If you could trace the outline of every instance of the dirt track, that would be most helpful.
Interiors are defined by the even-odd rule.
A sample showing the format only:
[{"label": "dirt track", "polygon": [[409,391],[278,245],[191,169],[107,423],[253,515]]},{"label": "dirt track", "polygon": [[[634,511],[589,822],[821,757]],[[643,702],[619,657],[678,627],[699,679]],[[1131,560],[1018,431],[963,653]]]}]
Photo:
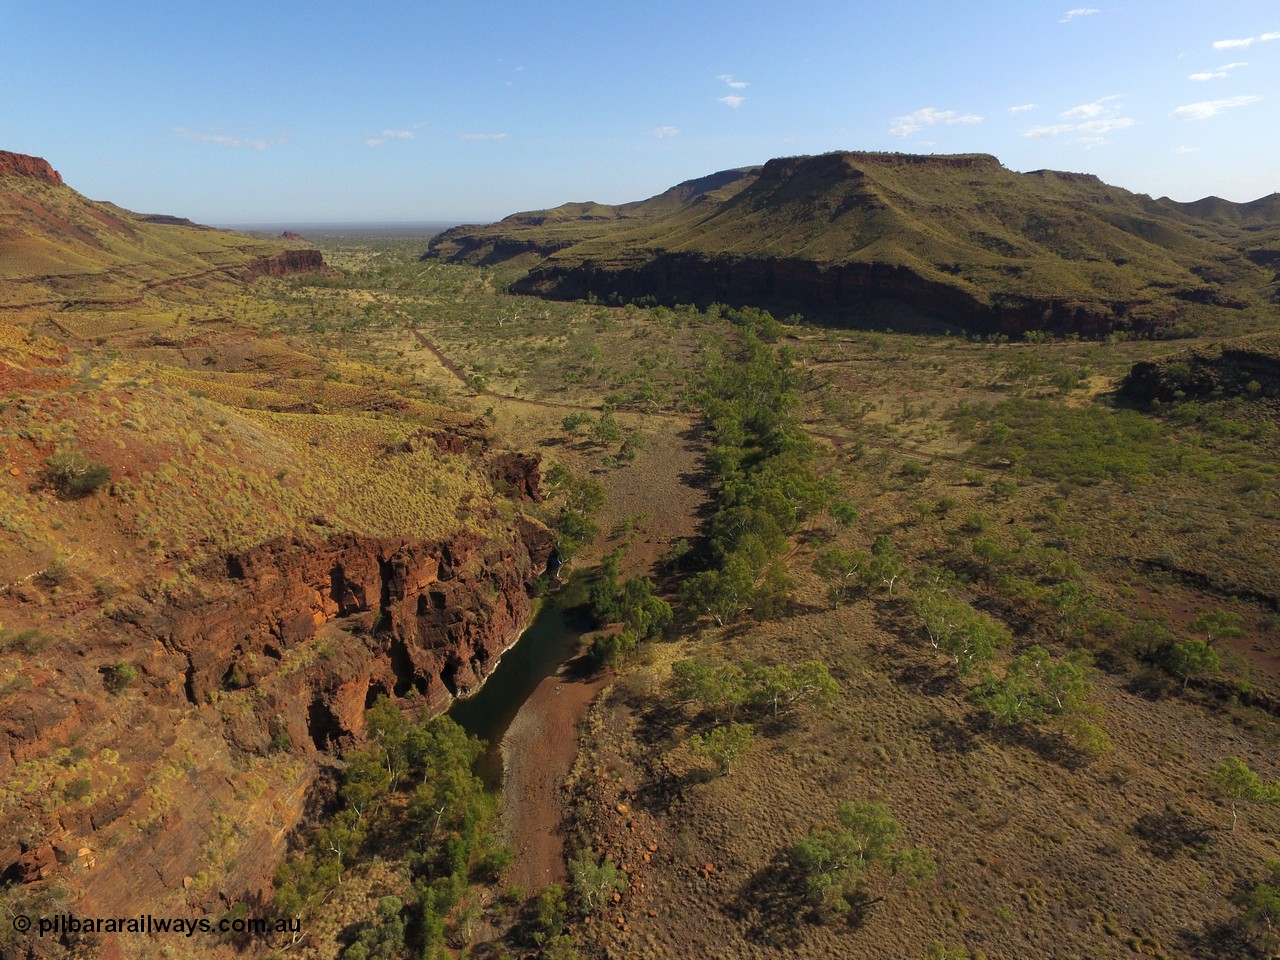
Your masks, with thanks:
[{"label": "dirt track", "polygon": [[507,811],[508,840],[516,853],[506,881],[532,892],[552,883],[565,883],[565,871],[563,786],[579,750],[577,725],[608,678],[600,673],[583,677],[566,676],[574,672],[572,665],[545,679],[528,699],[508,729],[502,743],[504,766],[503,798]]}]

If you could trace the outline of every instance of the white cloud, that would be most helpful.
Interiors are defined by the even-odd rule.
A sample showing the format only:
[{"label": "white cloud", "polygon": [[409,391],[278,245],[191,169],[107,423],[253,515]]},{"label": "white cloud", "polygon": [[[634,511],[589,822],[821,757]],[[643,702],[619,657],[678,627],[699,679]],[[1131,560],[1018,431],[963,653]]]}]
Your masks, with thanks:
[{"label": "white cloud", "polygon": [[1090,103],[1076,106],[1060,113],[1059,116],[1065,119],[1071,119],[1091,117],[1096,116],[1102,112],[1104,108],[1099,103]]},{"label": "white cloud", "polygon": [[412,131],[408,130],[384,130],[382,136],[386,138],[409,140],[414,139],[414,135]]},{"label": "white cloud", "polygon": [[1023,132],[1023,136],[1028,138],[1040,140],[1052,137],[1056,137],[1075,129],[1075,124],[1057,124],[1055,125],[1041,125],[1030,128]]},{"label": "white cloud", "polygon": [[1110,95],[1089,103],[1081,104],[1060,113],[1059,116],[1065,119],[1077,119],[1097,117],[1107,110],[1117,111],[1121,108],[1117,105],[1113,106],[1106,106],[1110,101],[1118,99],[1120,95]]},{"label": "white cloud", "polygon": [[732,89],[745,89],[749,84],[748,82],[737,80],[730,74],[723,74],[718,76],[719,79]]},{"label": "white cloud", "polygon": [[1197,82],[1203,82],[1214,79],[1218,79],[1227,77],[1231,71],[1247,65],[1247,62],[1235,62],[1218,67],[1212,71],[1208,71],[1200,72],[1189,75],[1188,79]]},{"label": "white cloud", "polygon": [[1105,134],[1129,128],[1138,122],[1135,118],[1119,115],[1124,106],[1115,102],[1121,95],[1110,95],[1091,102],[1077,105],[1060,113],[1059,118],[1074,122],[1034,126],[1024,131],[1022,136],[1039,140],[1057,137],[1070,133],[1083,134],[1073,138],[1074,142],[1090,148],[1106,143]]},{"label": "white cloud", "polygon": [[386,141],[380,138],[373,138],[365,140],[365,145],[371,148],[375,148],[384,144]]},{"label": "white cloud", "polygon": [[1218,50],[1234,48],[1243,48],[1248,47],[1257,42],[1267,42],[1280,39],[1280,32],[1270,32],[1261,34],[1259,37],[1252,37],[1215,41],[1212,45],[1214,49]]},{"label": "white cloud", "polygon": [[1008,110],[1009,113],[1016,114],[1024,113],[1035,109],[1040,105],[1033,103],[1028,103],[1010,107]]},{"label": "white cloud", "polygon": [[1175,119],[1186,120],[1203,120],[1214,116],[1226,110],[1241,107],[1262,100],[1262,96],[1250,95],[1218,100],[1205,101],[1179,106],[1169,115]]},{"label": "white cloud", "polygon": [[508,135],[504,133],[459,132],[457,136],[461,139],[471,141],[503,141]]},{"label": "white cloud", "polygon": [[1099,14],[1102,10],[1095,8],[1076,8],[1067,11],[1059,22],[1064,23],[1069,22],[1079,17],[1089,16]]},{"label": "white cloud", "polygon": [[718,102],[724,103],[727,106],[734,109],[738,109],[745,100],[744,96],[730,94],[723,97],[717,98]]},{"label": "white cloud", "polygon": [[669,138],[677,136],[680,132],[679,128],[672,126],[661,126],[650,131],[651,135],[661,139]]},{"label": "white cloud", "polygon": [[939,124],[948,125],[972,125],[982,122],[983,117],[974,113],[961,114],[954,110],[940,111],[930,106],[916,111],[912,114],[893,118],[893,125],[888,132],[897,137],[905,137],[925,127]]},{"label": "white cloud", "polygon": [[[1083,134],[1074,138],[1074,142],[1089,148],[1107,143],[1104,135],[1114,131],[1127,129],[1138,123],[1135,118],[1117,115],[1120,108],[1116,106],[1104,106],[1105,102],[1116,98],[1108,97],[1089,104],[1084,104],[1063,112],[1060,116],[1067,119],[1093,118],[1077,123],[1063,123],[1034,126],[1023,131],[1023,137],[1039,140],[1060,137],[1069,133]],[[1107,112],[1110,116],[1098,116]]]},{"label": "white cloud", "polygon": [[1179,155],[1184,155],[1197,152],[1202,148],[1196,147],[1180,146],[1175,148],[1173,152]]},{"label": "white cloud", "polygon": [[1090,133],[1106,133],[1115,130],[1127,129],[1135,124],[1136,120],[1130,117],[1114,117],[1100,120],[1090,121],[1076,125],[1076,129]]},{"label": "white cloud", "polygon": [[274,138],[243,138],[229,135],[199,132],[183,127],[175,127],[174,132],[179,135],[197,142],[224,147],[245,147],[258,150],[264,150],[270,147],[281,145],[287,141],[287,135],[281,134]]}]

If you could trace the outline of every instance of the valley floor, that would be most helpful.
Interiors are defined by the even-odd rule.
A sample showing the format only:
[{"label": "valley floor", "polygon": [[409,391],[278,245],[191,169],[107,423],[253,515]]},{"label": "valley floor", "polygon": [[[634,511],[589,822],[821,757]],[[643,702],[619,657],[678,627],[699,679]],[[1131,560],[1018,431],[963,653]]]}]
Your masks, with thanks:
[{"label": "valley floor", "polygon": [[[1008,344],[849,331],[795,330],[783,338],[805,375],[801,413],[820,448],[820,469],[859,510],[851,529],[819,517],[805,525],[786,557],[797,584],[786,616],[719,627],[704,619],[624,663],[586,717],[567,801],[568,846],[620,865],[629,882],[620,900],[575,929],[584,951],[612,957],[1102,957],[1136,955],[1196,958],[1250,952],[1237,901],[1280,843],[1276,806],[1256,803],[1237,827],[1212,771],[1227,757],[1241,757],[1271,781],[1276,779],[1277,597],[1280,509],[1273,488],[1253,479],[1276,476],[1276,430],[1239,409],[1236,429],[1207,409],[1177,421],[1113,408],[1109,397],[1134,361],[1172,349],[1151,342]],[[628,541],[627,568],[658,575],[654,562],[678,539],[694,537],[707,516],[706,440],[682,397],[689,370],[733,335],[720,321],[678,312],[548,304],[498,296],[467,324],[436,322],[424,311],[411,334],[428,355],[385,339],[381,356],[401,356],[428,382],[467,392],[506,435],[525,438],[548,458],[602,479],[610,493],[603,526],[615,535],[603,549]],[[1009,626],[1014,652],[1036,642],[1093,654],[1094,720],[1114,746],[1095,758],[1052,729],[998,727],[971,700],[978,682],[932,650],[912,603],[911,581],[938,565],[957,571],[969,602]],[[842,689],[834,707],[799,707],[776,721],[756,716],[756,742],[724,775],[715,776],[687,745],[709,719],[673,695],[672,664],[708,654],[742,664],[826,663]],[[938,875],[916,891],[895,890],[847,918],[818,911],[806,897],[792,851],[811,829],[830,825],[841,800],[887,803],[911,843],[931,852]],[[1217,640],[1223,671],[1183,683],[1148,659],[1134,628],[1159,621],[1175,637],[1194,637],[1205,611],[1225,612],[1236,627]],[[869,589],[831,606],[815,561],[831,547],[864,548],[888,535],[907,566],[900,590]],[[642,430],[646,443],[633,464],[618,464],[609,448],[561,425],[575,410],[599,418],[608,397],[623,428]],[[565,874],[535,858],[535,871],[560,882]],[[536,879],[523,864],[512,874],[526,890]],[[636,376],[636,360],[650,354],[663,360]],[[1052,422],[1065,416],[1070,434],[1048,437]]]},{"label": "valley floor", "polygon": [[[463,863],[464,893],[435,929],[447,957],[834,957],[918,960],[1267,957],[1266,925],[1245,908],[1280,849],[1280,433],[1272,409],[1248,396],[1127,405],[1115,393],[1133,365],[1190,345],[1128,340],[1023,342],[780,325],[754,314],[543,301],[503,293],[508,277],[486,269],[418,262],[419,239],[330,237],[321,244],[338,277],[269,280],[209,308],[27,318],[43,339],[21,341],[33,370],[66,345],[99,358],[40,383],[40,401],[2,408],[27,475],[36,474],[75,416],[89,451],[139,475],[97,515],[86,501],[21,498],[16,474],[7,480],[0,611],[55,611],[106,636],[165,590],[206,589],[202,564],[298,529],[328,543],[353,530],[514,536],[523,515],[557,526],[577,484],[600,483],[599,536],[571,560],[585,600],[605,558],[619,550],[621,576],[649,576],[680,611],[676,626],[604,669],[573,669],[540,685],[506,735],[505,831],[515,860],[495,882]],[[192,712],[197,681],[201,722],[123,758],[138,808],[112,828],[126,846],[182,819],[173,787],[203,776],[222,785],[193,809],[187,840],[208,870],[148,879],[159,903],[211,906],[221,877],[286,846],[284,835],[251,843],[233,829],[233,812],[257,811],[268,824],[301,817],[304,801],[281,784],[340,781],[318,707],[291,728],[280,721],[313,673],[328,694],[334,732],[361,728],[369,690],[340,672],[386,628],[370,605],[353,602],[336,623],[285,652],[152,676],[173,652],[157,650],[134,672],[29,651],[4,633],[27,673],[0,672],[0,697],[64,689],[69,669],[125,729]],[[717,463],[730,458],[708,423],[702,376],[751,341],[787,372],[779,421],[798,424],[828,506],[796,513],[777,555],[785,602],[722,607],[690,598],[686,586],[716,555]],[[274,956],[354,957],[365,933],[416,944],[428,923],[386,906],[414,889],[413,845],[391,827],[373,856],[338,858],[338,878],[310,901],[308,935]],[[884,855],[846,888],[848,911],[815,895],[803,843],[837,830],[840,803],[881,802],[898,825],[897,847],[922,851],[937,870],[911,890]],[[49,741],[2,798],[31,817],[81,813],[123,782],[111,753],[82,754]],[[695,667],[748,686],[774,667],[796,672],[816,663],[830,673],[835,693],[774,699],[692,690]],[[1013,715],[1009,679],[1033,650],[1080,673],[1039,716]],[[497,451],[540,455],[546,502],[521,500],[522,477],[491,472]],[[707,738],[738,723],[752,726],[741,750],[717,764]],[[967,672],[952,643],[958,623],[992,640]],[[1234,757],[1259,776],[1255,790],[1232,786],[1220,771]],[[495,592],[471,554],[458,561],[480,597]],[[147,462],[129,463],[115,437],[145,437]],[[336,785],[307,809],[317,830],[335,804]],[[94,575],[77,551],[97,546],[116,557]],[[51,776],[62,806],[41,810],[35,786]],[[623,878],[593,890],[582,864]],[[408,823],[411,800],[403,788],[386,805]],[[553,882],[566,888],[563,916],[544,892]],[[194,956],[197,951],[158,946],[137,956]],[[240,948],[218,943],[200,955],[232,957]]]}]

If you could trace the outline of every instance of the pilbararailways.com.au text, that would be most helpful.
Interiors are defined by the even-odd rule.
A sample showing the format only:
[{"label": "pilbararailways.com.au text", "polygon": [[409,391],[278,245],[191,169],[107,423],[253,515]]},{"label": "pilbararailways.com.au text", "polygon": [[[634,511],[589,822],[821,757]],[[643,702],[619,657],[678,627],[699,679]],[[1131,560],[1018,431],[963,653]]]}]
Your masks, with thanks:
[{"label": "pilbararailways.com.au text", "polygon": [[21,915],[14,918],[13,925],[20,934],[33,930],[40,937],[73,934],[100,933],[106,934],[117,933],[150,936],[181,935],[187,937],[205,933],[265,935],[301,933],[302,925],[300,918],[282,918],[224,917],[220,919],[159,917],[150,915],[102,918],[78,917],[67,914],[60,914],[50,917],[31,918]]}]

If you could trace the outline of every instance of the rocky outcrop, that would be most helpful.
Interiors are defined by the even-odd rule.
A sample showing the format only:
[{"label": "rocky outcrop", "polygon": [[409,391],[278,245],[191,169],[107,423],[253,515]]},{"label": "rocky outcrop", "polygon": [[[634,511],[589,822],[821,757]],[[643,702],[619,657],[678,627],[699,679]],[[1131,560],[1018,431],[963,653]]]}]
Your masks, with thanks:
[{"label": "rocky outcrop", "polygon": [[56,185],[63,185],[62,176],[46,161],[42,158],[5,151],[0,151],[0,177],[18,176],[41,180]]},{"label": "rocky outcrop", "polygon": [[1121,385],[1121,395],[1133,402],[1143,403],[1203,399],[1239,398],[1280,407],[1280,334],[1260,334],[1231,339],[1209,346],[1150,361],[1136,363]]},{"label": "rocky outcrop", "polygon": [[[503,649],[517,637],[531,609],[527,588],[540,573],[550,549],[550,534],[530,526],[496,542],[468,533],[440,543],[344,536],[315,547],[298,541],[278,541],[226,558],[223,589],[174,602],[153,624],[154,633],[187,661],[184,684],[187,698],[198,706],[229,685],[248,686],[329,621],[347,618],[370,655],[365,686],[356,715],[363,713],[365,692],[376,690],[402,697],[412,689],[438,708],[478,685]],[[360,731],[358,717],[325,701],[318,708],[339,720],[334,737],[306,731],[318,750]]]},{"label": "rocky outcrop", "polygon": [[625,300],[651,297],[663,304],[691,303],[704,307],[714,303],[767,308],[781,317],[794,312],[819,312],[824,318],[854,322],[869,320],[868,312],[900,305],[936,323],[984,333],[1002,333],[1015,336],[1031,329],[1098,337],[1120,328],[1147,335],[1162,335],[1172,326],[1176,315],[1127,302],[1084,302],[1067,298],[1040,298],[1006,295],[991,304],[960,287],[928,280],[906,267],[874,262],[828,265],[800,258],[765,258],[666,253],[636,262],[586,262],[567,269],[551,262],[532,271],[513,285],[513,290],[563,300],[616,295]]},{"label": "rocky outcrop", "polygon": [[296,274],[322,271],[327,269],[320,251],[313,249],[296,249],[283,251],[275,255],[260,257],[248,266],[245,272],[248,278],[267,276],[272,277],[282,277]]},{"label": "rocky outcrop", "polygon": [[152,215],[144,215],[137,218],[143,222],[167,226],[198,227],[204,229],[211,229],[197,224],[187,218],[164,214],[154,214]]},{"label": "rocky outcrop", "polygon": [[[465,530],[445,541],[339,536],[326,541],[280,540],[225,557],[199,579],[199,587],[158,605],[123,598],[102,625],[102,636],[80,638],[76,649],[60,650],[56,678],[8,701],[0,721],[0,779],[9,785],[0,796],[0,877],[21,883],[55,879],[75,890],[75,914],[109,916],[173,909],[188,915],[219,914],[232,904],[267,895],[290,834],[316,806],[322,771],[362,736],[365,709],[379,693],[405,698],[434,713],[479,685],[526,624],[531,608],[528,588],[545,566],[552,540],[546,528],[522,519],[488,536]],[[136,664],[137,675],[125,693],[108,694],[115,662]]]},{"label": "rocky outcrop", "polygon": [[429,241],[427,252],[420,259],[441,259],[451,262],[465,262],[482,266],[503,263],[525,256],[543,258],[574,244],[575,240],[556,241],[552,240],[503,237],[494,236],[483,228],[457,227],[439,234]]},{"label": "rocky outcrop", "polygon": [[489,463],[490,477],[500,489],[504,487],[510,490],[519,501],[538,503],[542,500],[540,489],[541,479],[539,456],[510,452],[497,455]]}]

